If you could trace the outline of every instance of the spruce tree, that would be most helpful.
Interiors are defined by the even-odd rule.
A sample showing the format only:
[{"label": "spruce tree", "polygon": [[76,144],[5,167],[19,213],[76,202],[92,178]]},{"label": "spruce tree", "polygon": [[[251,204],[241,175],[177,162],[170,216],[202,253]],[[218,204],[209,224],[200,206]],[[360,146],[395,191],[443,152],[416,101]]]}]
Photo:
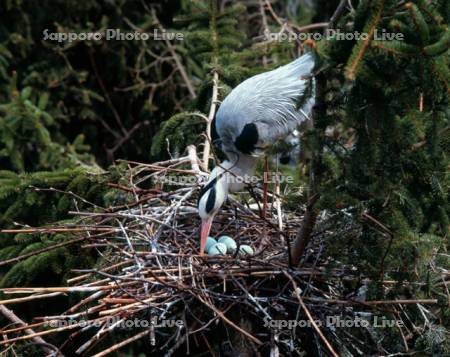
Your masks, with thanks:
[{"label": "spruce tree", "polygon": [[[265,28],[277,33],[281,26],[272,16],[262,22],[259,2],[175,1],[171,7],[165,2],[80,1],[73,0],[55,4],[9,1],[1,4],[0,49],[0,227],[11,229],[28,226],[45,227],[80,223],[68,211],[105,209],[112,203],[125,203],[130,198],[107,185],[126,178],[124,166],[108,166],[118,157],[144,161],[155,160],[181,153],[188,144],[204,142],[205,116],[209,111],[214,74],[219,78],[219,99],[223,99],[231,89],[250,76],[291,61],[298,53],[298,44],[290,42],[258,42]],[[352,268],[353,275],[369,279],[367,299],[402,298],[437,298],[439,303],[430,310],[435,316],[421,332],[414,330],[408,341],[409,349],[430,355],[447,355],[450,351],[446,337],[450,312],[440,269],[448,267],[450,134],[449,85],[450,2],[443,0],[401,2],[392,0],[360,0],[334,25],[340,31],[367,33],[368,39],[349,41],[327,39],[316,43],[309,41],[317,57],[317,104],[314,128],[303,133],[302,143],[313,155],[307,171],[315,176],[308,190],[321,196],[312,207],[317,235],[322,230],[327,232],[324,256],[329,257],[327,268]],[[0,234],[1,286],[62,285],[72,268],[90,268],[101,263],[94,252],[84,253],[70,233]],[[119,28],[124,31],[162,29],[184,33],[184,41],[122,41],[79,42],[63,44],[42,40],[44,27],[51,31],[76,32],[95,31],[106,28]],[[279,2],[271,4],[276,12],[300,25],[310,23],[311,9],[303,11],[304,2]],[[396,329],[376,331],[376,338],[392,344],[392,353],[403,351],[402,338]],[[318,1],[316,21],[328,21],[338,2]],[[404,35],[403,40],[374,39],[374,34],[383,30]],[[421,312],[413,306],[403,312],[413,324],[422,319]],[[344,283],[350,296],[355,295],[362,284]],[[296,206],[305,201],[293,195],[286,204]],[[34,306],[17,310],[34,317]],[[387,289],[383,283],[386,279],[398,282]],[[53,307],[59,311],[67,302]]]},{"label": "spruce tree", "polygon": [[[339,21],[336,29],[348,33],[368,33],[367,38],[357,41],[341,41],[336,38],[321,41],[316,48],[319,57],[325,64],[317,78],[319,88],[317,109],[321,115],[315,117],[315,127],[307,136],[307,142],[318,155],[316,171],[318,186],[314,190],[322,194],[314,209],[316,213],[324,210],[330,215],[334,232],[329,238],[328,254],[335,257],[334,267],[355,266],[358,272],[370,278],[368,300],[407,296],[438,298],[440,303],[432,310],[439,316],[449,316],[447,296],[442,289],[440,274],[433,266],[449,266],[447,259],[450,209],[449,198],[449,101],[450,57],[449,5],[447,1],[363,1]],[[416,348],[430,354],[443,355],[449,353],[449,345],[440,342],[439,334],[446,329],[440,319],[435,319],[423,335],[414,335]],[[382,31],[404,34],[403,40],[379,39]],[[392,279],[399,283],[387,290],[382,281]],[[423,318],[417,310],[409,309],[410,318]],[[405,290],[403,282],[412,283],[410,290]],[[385,331],[395,335],[395,331]]]}]

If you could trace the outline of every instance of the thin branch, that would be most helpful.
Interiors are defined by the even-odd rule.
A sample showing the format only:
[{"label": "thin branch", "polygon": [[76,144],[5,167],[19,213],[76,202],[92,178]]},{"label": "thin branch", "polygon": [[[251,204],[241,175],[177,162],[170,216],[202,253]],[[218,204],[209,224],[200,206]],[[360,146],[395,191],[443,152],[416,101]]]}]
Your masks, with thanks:
[{"label": "thin branch", "polygon": [[[167,37],[164,37],[165,42],[168,48],[184,82],[192,99],[195,99],[197,96],[193,85],[179,57],[170,41]],[[161,32],[164,32],[165,30],[157,17],[155,13],[153,13],[154,18]]]},{"label": "thin branch", "polygon": [[[32,339],[35,343],[41,347],[44,352],[52,356],[60,356],[64,357],[64,355],[60,352],[58,348],[48,343],[39,336],[32,337]],[[14,312],[3,305],[0,305],[0,312],[8,319],[15,324],[22,326],[27,326],[27,324],[16,315],[15,316]],[[37,334],[30,328],[27,328],[24,332],[28,335],[33,335]]]},{"label": "thin branch", "polygon": [[339,357],[339,356],[335,351],[332,346],[323,334],[303,301],[303,300],[299,292],[299,289],[295,281],[289,274],[285,272],[285,274],[287,277],[291,282],[293,286],[295,295],[298,300],[300,305],[304,311],[311,323],[313,327],[327,347],[329,351],[332,355],[334,357]]},{"label": "thin branch", "polygon": [[329,21],[327,28],[333,29],[334,28],[336,24],[342,16],[345,10],[347,3],[348,5],[348,0],[341,0],[341,1]]},{"label": "thin branch", "polygon": [[214,69],[213,76],[213,87],[210,108],[209,113],[207,118],[206,135],[204,144],[203,157],[203,163],[202,165],[204,170],[207,171],[208,169],[209,158],[210,154],[211,130],[212,122],[215,116],[218,99],[218,79],[219,81],[218,72]]}]

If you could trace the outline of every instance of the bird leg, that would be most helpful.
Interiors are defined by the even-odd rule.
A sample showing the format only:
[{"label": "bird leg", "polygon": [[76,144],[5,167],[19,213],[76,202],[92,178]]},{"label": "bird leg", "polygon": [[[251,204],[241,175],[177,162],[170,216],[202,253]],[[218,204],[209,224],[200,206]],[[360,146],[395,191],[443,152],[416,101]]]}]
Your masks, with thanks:
[{"label": "bird leg", "polygon": [[269,170],[268,163],[268,159],[266,155],[265,160],[264,170],[263,183],[263,207],[262,214],[263,218],[266,218],[266,214],[268,203],[268,176],[267,178]]}]

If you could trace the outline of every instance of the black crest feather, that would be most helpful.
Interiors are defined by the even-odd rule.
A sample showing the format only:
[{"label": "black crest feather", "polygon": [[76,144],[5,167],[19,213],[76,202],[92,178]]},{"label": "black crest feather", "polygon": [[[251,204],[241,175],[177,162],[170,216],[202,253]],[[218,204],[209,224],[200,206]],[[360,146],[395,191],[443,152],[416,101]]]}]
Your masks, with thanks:
[{"label": "black crest feather", "polygon": [[235,143],[236,148],[241,152],[245,154],[251,154],[255,151],[256,147],[259,137],[257,128],[254,123],[250,123],[245,125],[240,135],[236,138]]}]

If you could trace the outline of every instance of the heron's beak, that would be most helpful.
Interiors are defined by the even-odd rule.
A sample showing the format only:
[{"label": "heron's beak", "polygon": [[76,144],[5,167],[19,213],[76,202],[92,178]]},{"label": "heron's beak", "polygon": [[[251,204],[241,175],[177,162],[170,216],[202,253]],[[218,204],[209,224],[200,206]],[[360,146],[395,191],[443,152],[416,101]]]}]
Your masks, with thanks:
[{"label": "heron's beak", "polygon": [[209,217],[207,218],[202,220],[201,232],[200,237],[200,255],[204,255],[204,252],[207,238],[210,232],[211,227],[213,219],[213,217]]}]

